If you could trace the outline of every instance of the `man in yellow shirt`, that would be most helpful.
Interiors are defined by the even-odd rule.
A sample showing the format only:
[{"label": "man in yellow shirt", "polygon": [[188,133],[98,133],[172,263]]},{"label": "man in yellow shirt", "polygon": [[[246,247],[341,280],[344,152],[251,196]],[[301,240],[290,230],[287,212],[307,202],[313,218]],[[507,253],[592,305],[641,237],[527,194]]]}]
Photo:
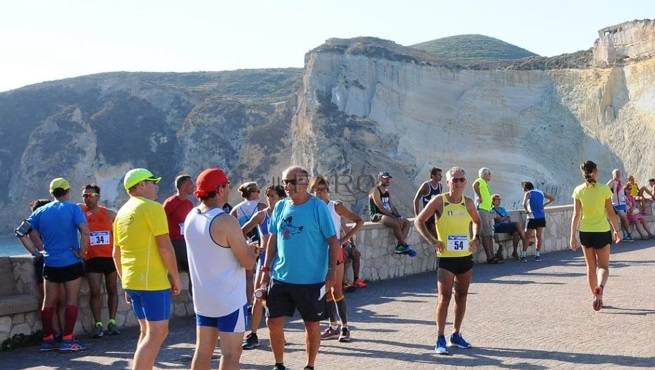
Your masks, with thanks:
[{"label": "man in yellow shirt", "polygon": [[124,186],[130,197],[117,213],[113,226],[114,236],[113,258],[126,295],[127,302],[131,305],[140,325],[140,335],[133,361],[133,370],[152,369],[161,345],[167,336],[169,319],[171,310],[171,293],[177,296],[180,292],[180,283],[174,250],[170,240],[167,219],[163,206],[156,201],[160,177],[155,177],[148,169],[138,168],[127,172],[124,178]]}]

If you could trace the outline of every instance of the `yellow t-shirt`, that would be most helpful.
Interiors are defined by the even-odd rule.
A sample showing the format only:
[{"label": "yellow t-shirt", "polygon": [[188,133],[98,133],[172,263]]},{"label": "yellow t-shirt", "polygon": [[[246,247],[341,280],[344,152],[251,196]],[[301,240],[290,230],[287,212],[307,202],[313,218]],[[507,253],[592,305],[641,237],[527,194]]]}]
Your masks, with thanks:
[{"label": "yellow t-shirt", "polygon": [[159,252],[155,237],[169,233],[166,215],[163,207],[160,203],[140,197],[132,197],[122,206],[118,212],[113,225],[114,237],[114,244],[120,247],[120,254],[122,269],[122,285],[124,289],[153,291],[169,289],[171,287],[164,264]]},{"label": "yellow t-shirt", "polygon": [[593,186],[589,186],[585,183],[576,187],[572,196],[574,200],[579,200],[582,205],[581,218],[579,225],[579,231],[586,232],[606,232],[610,230],[610,225],[608,221],[605,206],[607,199],[612,199],[612,193],[609,187],[605,184],[601,184],[597,183]]},{"label": "yellow t-shirt", "polygon": [[631,188],[630,188],[632,197],[636,197],[639,193],[639,185],[635,182],[636,183],[631,183]]}]

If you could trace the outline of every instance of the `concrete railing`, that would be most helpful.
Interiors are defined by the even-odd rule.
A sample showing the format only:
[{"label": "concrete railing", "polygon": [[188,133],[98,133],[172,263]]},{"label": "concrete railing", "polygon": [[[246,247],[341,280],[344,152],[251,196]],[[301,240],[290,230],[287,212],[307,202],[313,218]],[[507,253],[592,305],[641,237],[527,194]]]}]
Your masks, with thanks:
[{"label": "concrete railing", "polygon": [[[394,278],[436,270],[437,266],[434,248],[423,241],[413,226],[410,231],[407,242],[418,252],[416,257],[393,254],[396,242],[390,229],[379,224],[367,223],[354,239],[362,255],[360,276],[367,280],[374,281]],[[16,256],[14,257],[0,257],[0,278],[3,282],[0,292],[0,343],[16,334],[31,334],[41,329],[39,306],[40,297],[35,280],[31,256]],[[546,208],[547,224],[544,235],[544,253],[563,250],[568,248],[570,220],[572,215],[572,206],[563,206]],[[78,334],[91,334],[94,324],[89,305],[89,290],[87,282],[83,278],[80,299],[80,315],[75,329]],[[194,315],[191,298],[186,289],[173,300],[173,318]],[[130,308],[125,302],[123,290],[119,286],[119,301],[117,322],[120,327],[137,325],[136,319]],[[506,256],[511,253],[511,240],[506,236],[498,238]],[[103,286],[102,311],[103,322],[107,321],[106,293]],[[474,257],[475,263],[482,263],[487,260],[481,247]],[[511,214],[512,219],[523,224],[525,216],[514,210]],[[188,287],[187,275],[182,273],[182,287]],[[647,217],[651,231],[655,222],[652,215]],[[529,253],[534,254],[534,247],[530,247]],[[347,274],[351,275],[352,270],[347,268]]]}]

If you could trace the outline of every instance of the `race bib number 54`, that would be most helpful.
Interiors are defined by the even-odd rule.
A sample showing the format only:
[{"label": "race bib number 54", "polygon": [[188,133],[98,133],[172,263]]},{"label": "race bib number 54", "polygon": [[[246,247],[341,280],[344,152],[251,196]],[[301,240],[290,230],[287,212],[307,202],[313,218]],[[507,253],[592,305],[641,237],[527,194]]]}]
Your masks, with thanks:
[{"label": "race bib number 54", "polygon": [[90,246],[102,245],[106,245],[110,243],[110,232],[108,231],[93,231],[95,232],[90,232]]},{"label": "race bib number 54", "polygon": [[453,252],[459,252],[464,251],[467,247],[468,239],[466,235],[449,235],[448,237],[447,250]]}]

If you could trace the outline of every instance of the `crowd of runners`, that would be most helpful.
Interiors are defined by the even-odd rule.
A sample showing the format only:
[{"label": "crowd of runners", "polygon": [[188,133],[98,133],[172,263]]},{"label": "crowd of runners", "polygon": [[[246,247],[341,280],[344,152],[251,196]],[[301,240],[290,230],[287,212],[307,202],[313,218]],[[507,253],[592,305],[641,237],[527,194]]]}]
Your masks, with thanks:
[{"label": "crowd of runners", "polygon": [[[82,188],[80,203],[74,202],[70,183],[61,177],[51,180],[49,190],[53,198],[33,201],[30,214],[16,229],[16,235],[33,256],[39,291],[43,291],[41,316],[44,331],[40,351],[79,352],[87,347],[73,338],[78,311],[81,276],[87,277],[95,338],[121,334],[116,322],[118,299],[125,299],[137,317],[140,329],[132,369],[151,369],[168,332],[172,298],[182,291],[180,272],[187,273],[196,316],[196,345],[191,368],[208,370],[217,341],[221,349],[220,369],[238,369],[241,352],[259,346],[258,330],[265,315],[275,368],[284,369],[285,319],[298,311],[304,324],[306,339],[306,369],[313,369],[321,341],[335,339],[346,344],[351,338],[344,290],[367,287],[359,275],[360,255],[353,238],[363,225],[363,219],[331,196],[329,180],[321,176],[312,177],[303,167],[291,166],[282,173],[282,184],[269,185],[264,191],[266,202],[261,202],[261,189],[255,181],[241,184],[237,189],[243,200],[233,207],[227,201],[232,188],[227,174],[220,168],[207,168],[196,177],[181,175],[174,180],[177,191],[160,205],[158,189],[161,178],[144,168],[131,169],[123,177],[123,186],[129,197],[117,213],[101,205],[101,188],[91,183]],[[535,261],[540,261],[546,217],[544,208],[556,199],[527,181],[520,184],[524,192],[522,204],[526,217],[525,230],[501,205],[502,196],[491,192],[492,171],[482,167],[471,185],[475,199],[464,196],[469,185],[464,169],[455,166],[445,172],[446,186],[442,186],[442,169],[431,168],[428,180],[420,185],[413,200],[414,224],[400,213],[390,190],[392,174],[382,170],[369,194],[370,221],[390,228],[396,240],[394,253],[412,258],[417,254],[406,240],[413,225],[424,240],[434,247],[438,260],[437,337],[435,347],[437,354],[448,354],[448,346],[471,347],[461,333],[473,268],[473,254],[482,246],[489,264],[503,263],[502,249],[494,250],[494,233],[511,234],[514,258],[527,263],[527,249],[535,245]],[[583,246],[593,310],[600,310],[607,281],[610,244],[633,240],[629,228],[633,223],[641,238],[654,238],[638,210],[655,194],[655,179],[650,179],[647,186],[639,187],[632,176],[624,183],[619,170],[614,170],[607,184],[597,183],[598,171],[595,163],[586,160],[580,167],[584,182],[574,189],[570,247],[575,250]],[[454,294],[453,333],[446,342],[445,327],[449,304]],[[101,297],[103,284],[107,292],[108,322],[102,323]],[[346,282],[344,268],[350,259],[354,280]],[[118,298],[118,280],[126,294]],[[325,328],[321,331],[320,322],[326,320]]]}]

